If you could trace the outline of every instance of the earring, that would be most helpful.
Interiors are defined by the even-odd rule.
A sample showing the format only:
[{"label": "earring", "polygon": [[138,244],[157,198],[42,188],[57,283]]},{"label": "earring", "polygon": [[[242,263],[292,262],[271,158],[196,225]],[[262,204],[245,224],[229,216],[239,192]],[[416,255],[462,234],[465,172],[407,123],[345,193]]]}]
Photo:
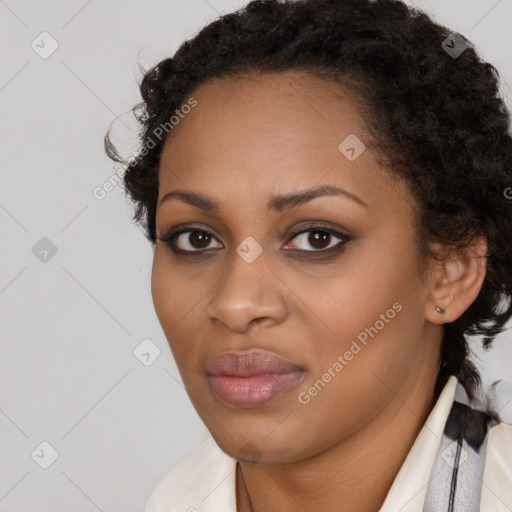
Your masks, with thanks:
[{"label": "earring", "polygon": [[436,311],[441,314],[445,314],[445,310],[439,307],[436,307]]}]

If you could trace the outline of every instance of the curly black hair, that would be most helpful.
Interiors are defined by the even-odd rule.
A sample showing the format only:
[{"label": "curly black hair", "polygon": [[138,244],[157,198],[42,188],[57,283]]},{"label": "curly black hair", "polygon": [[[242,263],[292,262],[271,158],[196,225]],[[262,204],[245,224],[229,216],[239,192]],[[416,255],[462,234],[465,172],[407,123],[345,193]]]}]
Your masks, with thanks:
[{"label": "curly black hair", "polygon": [[145,73],[140,84],[142,99],[132,110],[141,126],[140,142],[143,149],[138,158],[127,161],[121,158],[110,138],[110,128],[105,137],[105,149],[109,157],[125,166],[124,186],[136,207],[133,220],[144,225],[146,237],[155,245],[159,160],[166,137],[153,136],[187,101],[195,89],[211,80],[256,73],[305,72],[353,94],[379,160],[388,172],[407,182],[417,203],[417,237],[422,254],[434,258],[430,243],[438,242],[463,251],[474,236],[485,236],[488,246],[486,276],[478,297],[457,320],[444,325],[440,375],[455,374],[472,396],[481,381],[475,366],[469,359],[470,351],[465,335],[481,335],[486,349],[512,315],[512,203],[506,192],[512,184],[512,138],[509,130],[510,114],[499,92],[499,74],[494,66],[482,60],[468,39],[436,23],[426,13],[396,0],[254,0],[241,9],[220,17],[200,30],[196,36],[182,44],[172,57],[166,58]]}]

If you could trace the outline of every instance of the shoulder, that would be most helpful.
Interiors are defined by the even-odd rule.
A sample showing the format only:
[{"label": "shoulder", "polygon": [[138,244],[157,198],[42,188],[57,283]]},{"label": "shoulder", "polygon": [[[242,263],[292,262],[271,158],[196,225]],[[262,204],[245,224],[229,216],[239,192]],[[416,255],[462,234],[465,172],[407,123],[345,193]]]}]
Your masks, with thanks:
[{"label": "shoulder", "polygon": [[504,423],[499,423],[490,429],[486,456],[485,469],[483,477],[483,482],[481,508],[482,511],[491,510],[498,512],[504,511],[509,512],[512,508],[512,493],[510,493],[510,487],[512,484],[512,425]]},{"label": "shoulder", "polygon": [[221,450],[211,436],[196,448],[193,452],[170,470],[162,479],[152,493],[146,506],[145,512],[186,512],[222,510],[228,512],[236,512],[235,477],[236,461]]}]

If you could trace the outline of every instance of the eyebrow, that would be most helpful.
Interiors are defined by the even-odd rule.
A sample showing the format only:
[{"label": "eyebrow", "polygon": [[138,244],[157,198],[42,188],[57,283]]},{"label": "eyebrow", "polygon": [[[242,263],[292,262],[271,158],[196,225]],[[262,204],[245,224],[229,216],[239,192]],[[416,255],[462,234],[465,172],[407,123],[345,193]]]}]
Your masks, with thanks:
[{"label": "eyebrow", "polygon": [[[342,188],[331,185],[323,185],[302,191],[279,195],[272,197],[267,204],[267,208],[278,212],[305,204],[316,198],[324,196],[341,196],[350,199],[364,207],[369,207],[363,200],[356,195]],[[172,199],[177,199],[196,207],[206,211],[218,213],[221,209],[221,204],[213,198],[196,192],[185,190],[174,190],[162,196],[159,205]]]}]

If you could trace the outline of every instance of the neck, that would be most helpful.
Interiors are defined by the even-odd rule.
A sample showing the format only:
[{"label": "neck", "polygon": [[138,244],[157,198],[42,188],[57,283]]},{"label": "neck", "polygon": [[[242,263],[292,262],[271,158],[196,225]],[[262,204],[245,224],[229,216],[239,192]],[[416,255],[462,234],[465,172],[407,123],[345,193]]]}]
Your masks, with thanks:
[{"label": "neck", "polygon": [[435,387],[436,379],[429,381],[419,380],[415,388],[396,396],[390,405],[377,417],[358,431],[322,452],[305,460],[287,464],[257,465],[237,464],[236,492],[239,512],[258,512],[271,510],[290,511],[305,510],[329,512],[374,512],[380,508],[398,472],[440,393],[439,386]]}]

